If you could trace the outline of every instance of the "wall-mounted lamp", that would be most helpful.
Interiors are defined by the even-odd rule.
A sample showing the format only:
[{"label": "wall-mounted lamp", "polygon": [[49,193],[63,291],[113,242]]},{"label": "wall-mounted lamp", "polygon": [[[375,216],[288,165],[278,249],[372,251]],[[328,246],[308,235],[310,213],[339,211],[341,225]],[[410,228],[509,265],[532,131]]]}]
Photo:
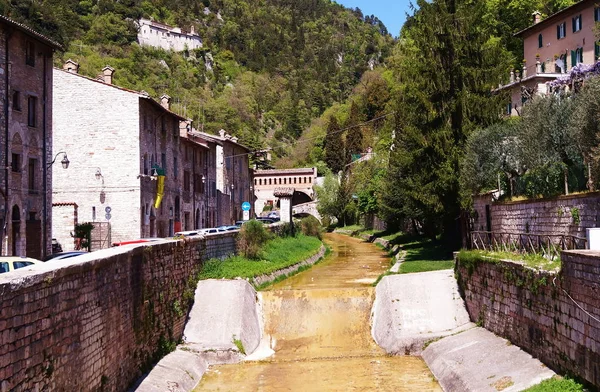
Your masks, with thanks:
[{"label": "wall-mounted lamp", "polygon": [[57,158],[60,154],[64,154],[63,157],[64,158],[60,161],[63,168],[63,169],[67,169],[69,166],[70,162],[67,156],[66,152],[62,151],[56,154],[54,158],[47,166],[48,168],[54,164]]},{"label": "wall-mounted lamp", "polygon": [[99,179],[103,178],[103,176],[101,172],[101,169],[99,168],[97,168],[95,173],[95,177],[97,180],[101,180]]}]

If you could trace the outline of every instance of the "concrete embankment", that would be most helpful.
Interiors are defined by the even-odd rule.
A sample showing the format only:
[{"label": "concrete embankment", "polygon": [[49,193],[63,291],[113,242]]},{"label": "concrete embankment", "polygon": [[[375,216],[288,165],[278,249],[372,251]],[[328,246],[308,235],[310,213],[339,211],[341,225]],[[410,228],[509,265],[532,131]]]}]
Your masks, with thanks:
[{"label": "concrete embankment", "polygon": [[390,275],[383,278],[377,286],[376,291],[376,299],[373,306],[373,316],[372,335],[375,341],[390,354],[405,354],[420,355],[425,344],[429,341],[474,327],[470,320],[458,291],[457,285],[451,270],[444,270],[414,274]]},{"label": "concrete embankment", "polygon": [[432,272],[385,276],[376,288],[376,299],[373,307],[372,334],[376,342],[390,354],[421,355],[445,391],[517,391],[522,390],[554,375],[552,371],[518,347],[486,330],[475,326],[470,320],[463,301],[458,292],[457,284],[452,269]]}]

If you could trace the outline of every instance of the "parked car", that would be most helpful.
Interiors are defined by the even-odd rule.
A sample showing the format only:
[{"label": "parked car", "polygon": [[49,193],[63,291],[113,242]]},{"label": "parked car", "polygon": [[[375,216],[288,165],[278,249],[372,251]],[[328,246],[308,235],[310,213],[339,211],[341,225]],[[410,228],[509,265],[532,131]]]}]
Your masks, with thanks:
[{"label": "parked car", "polygon": [[185,237],[196,236],[200,234],[203,234],[198,230],[191,230],[189,231],[181,231],[174,234],[175,237]]},{"label": "parked car", "polygon": [[221,226],[217,227],[218,230],[231,231],[235,230],[239,230],[239,227],[236,225],[223,225],[225,226]]},{"label": "parked car", "polygon": [[267,214],[266,218],[271,219],[275,221],[279,221],[280,219],[280,215],[279,211],[272,211]]},{"label": "parked car", "polygon": [[89,253],[90,252],[82,251],[66,251],[68,252],[63,252],[55,253],[44,258],[43,261],[56,260],[70,258]]},{"label": "parked car", "polygon": [[0,259],[0,273],[4,273],[13,271],[17,269],[25,267],[42,263],[42,261],[35,259],[26,257],[14,256],[2,256]]},{"label": "parked car", "polygon": [[198,231],[202,234],[212,234],[221,232],[225,232],[227,230],[225,230],[222,225],[221,227],[213,228],[209,228],[199,229]]}]

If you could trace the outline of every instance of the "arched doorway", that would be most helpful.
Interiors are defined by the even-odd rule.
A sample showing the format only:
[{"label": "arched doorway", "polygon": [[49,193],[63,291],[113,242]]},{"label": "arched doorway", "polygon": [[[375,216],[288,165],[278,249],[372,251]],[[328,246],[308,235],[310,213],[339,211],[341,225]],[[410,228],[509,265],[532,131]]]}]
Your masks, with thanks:
[{"label": "arched doorway", "polygon": [[21,239],[20,230],[21,226],[20,211],[19,207],[15,204],[12,209],[12,228],[11,232],[12,238],[12,255],[19,255],[18,253],[20,250],[20,237]]},{"label": "arched doorway", "polygon": [[200,209],[197,208],[195,212],[195,225],[194,229],[198,229],[201,228],[200,223],[201,216],[200,213]]},{"label": "arched doorway", "polygon": [[[180,200],[179,196],[175,196],[175,201],[174,226],[174,232],[178,232],[182,230],[181,226],[180,209]],[[171,236],[174,233],[170,233]]]}]

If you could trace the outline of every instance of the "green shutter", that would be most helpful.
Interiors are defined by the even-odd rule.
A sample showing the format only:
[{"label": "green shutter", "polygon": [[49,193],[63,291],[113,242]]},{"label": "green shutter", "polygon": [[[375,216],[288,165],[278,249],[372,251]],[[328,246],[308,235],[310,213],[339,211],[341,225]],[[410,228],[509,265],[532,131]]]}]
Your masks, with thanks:
[{"label": "green shutter", "polygon": [[572,67],[576,66],[576,52],[572,50],[571,51],[571,65]]},{"label": "green shutter", "polygon": [[597,42],[595,42],[595,61],[598,61],[600,58],[600,44],[597,40]]}]

